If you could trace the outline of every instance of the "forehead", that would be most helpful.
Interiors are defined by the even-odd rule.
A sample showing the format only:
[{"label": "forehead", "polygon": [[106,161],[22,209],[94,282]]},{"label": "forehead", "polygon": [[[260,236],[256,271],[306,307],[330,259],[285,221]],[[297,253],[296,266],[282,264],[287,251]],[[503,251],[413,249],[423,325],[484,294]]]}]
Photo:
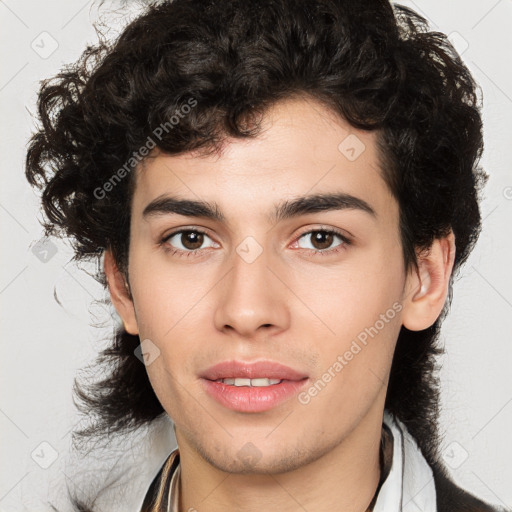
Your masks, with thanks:
[{"label": "forehead", "polygon": [[316,193],[342,192],[356,196],[372,204],[375,210],[385,209],[393,199],[382,177],[375,133],[356,129],[316,100],[296,98],[278,102],[267,110],[262,119],[261,130],[255,138],[241,139],[227,139],[220,152],[204,156],[198,151],[174,155],[157,154],[143,163],[137,171],[132,214],[140,217],[146,205],[157,197],[168,194],[195,200],[212,200],[230,207],[240,214],[250,211],[254,213],[269,210],[278,200]]}]

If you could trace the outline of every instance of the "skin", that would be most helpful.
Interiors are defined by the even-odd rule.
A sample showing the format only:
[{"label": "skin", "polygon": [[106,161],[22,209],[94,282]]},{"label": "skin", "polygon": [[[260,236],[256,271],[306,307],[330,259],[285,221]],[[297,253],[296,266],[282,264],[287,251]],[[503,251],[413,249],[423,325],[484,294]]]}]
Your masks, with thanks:
[{"label": "skin", "polygon": [[[380,475],[379,446],[386,391],[395,344],[402,324],[413,330],[428,328],[436,319],[444,306],[455,252],[453,234],[435,241],[430,251],[419,258],[418,269],[405,270],[400,242],[398,205],[381,176],[375,133],[358,131],[313,99],[297,98],[279,102],[264,114],[262,134],[251,140],[228,139],[222,152],[205,157],[195,152],[172,156],[156,153],[138,169],[133,200],[129,260],[129,283],[118,270],[109,250],[105,255],[105,269],[113,302],[128,332],[150,340],[161,353],[146,369],[161,404],[174,422],[181,459],[181,510],[253,512],[267,506],[280,511],[328,510],[365,511],[375,492]],[[204,392],[198,374],[218,362],[232,359],[251,362],[270,358],[305,373],[313,385],[349,348],[358,335],[377,321],[395,302],[401,309],[306,405],[295,397],[264,413],[244,413],[227,409]],[[276,223],[266,218],[276,203],[306,194],[344,192],[365,200],[377,215],[354,209],[313,212]],[[218,203],[226,222],[171,214],[142,218],[145,206],[163,194]],[[208,233],[195,256],[184,257],[165,252],[164,246],[191,251],[195,246],[179,235],[160,245],[161,238],[179,228],[200,229]],[[337,147],[349,134],[356,135],[366,149],[352,162]],[[322,246],[312,238],[311,230],[338,229],[353,242],[347,246],[336,236]],[[263,250],[250,264],[235,250],[250,235]],[[257,448],[257,462],[236,455],[249,442]]]}]

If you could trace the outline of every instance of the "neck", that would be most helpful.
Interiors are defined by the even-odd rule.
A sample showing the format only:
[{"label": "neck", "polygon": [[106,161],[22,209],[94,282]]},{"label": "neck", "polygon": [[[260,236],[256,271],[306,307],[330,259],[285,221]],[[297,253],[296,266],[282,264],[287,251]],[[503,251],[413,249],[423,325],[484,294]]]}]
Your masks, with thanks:
[{"label": "neck", "polygon": [[380,445],[382,430],[382,411],[369,412],[343,440],[333,447],[329,447],[312,462],[293,470],[282,473],[231,473],[220,470],[208,462],[177,432],[180,455],[181,473],[179,510],[219,512],[234,510],[241,512],[259,512],[265,508],[287,512],[303,512],[307,510],[342,510],[346,512],[366,512],[375,494],[380,478]]}]

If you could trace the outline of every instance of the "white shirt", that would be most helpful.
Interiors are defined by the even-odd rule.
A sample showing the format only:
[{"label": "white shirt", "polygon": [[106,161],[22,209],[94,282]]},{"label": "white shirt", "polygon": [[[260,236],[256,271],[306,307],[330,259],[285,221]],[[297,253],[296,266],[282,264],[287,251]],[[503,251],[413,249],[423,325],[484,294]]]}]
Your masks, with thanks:
[{"label": "white shirt", "polygon": [[432,470],[420,450],[415,440],[401,421],[385,410],[383,419],[385,424],[390,428],[393,435],[393,457],[391,470],[381,488],[373,512],[437,512],[435,483]]}]

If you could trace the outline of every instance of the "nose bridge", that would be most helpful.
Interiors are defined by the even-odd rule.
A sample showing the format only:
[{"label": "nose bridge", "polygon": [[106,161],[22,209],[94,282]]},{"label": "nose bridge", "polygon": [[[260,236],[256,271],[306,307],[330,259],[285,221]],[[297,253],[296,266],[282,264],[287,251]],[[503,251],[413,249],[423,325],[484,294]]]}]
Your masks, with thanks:
[{"label": "nose bridge", "polygon": [[235,249],[230,262],[232,267],[220,289],[221,296],[218,301],[215,316],[215,322],[218,329],[225,330],[228,326],[245,336],[251,336],[262,326],[276,326],[280,328],[284,328],[288,317],[284,303],[283,290],[279,288],[279,281],[269,268],[272,264],[272,257],[270,249],[264,247],[252,237],[246,237]]}]

